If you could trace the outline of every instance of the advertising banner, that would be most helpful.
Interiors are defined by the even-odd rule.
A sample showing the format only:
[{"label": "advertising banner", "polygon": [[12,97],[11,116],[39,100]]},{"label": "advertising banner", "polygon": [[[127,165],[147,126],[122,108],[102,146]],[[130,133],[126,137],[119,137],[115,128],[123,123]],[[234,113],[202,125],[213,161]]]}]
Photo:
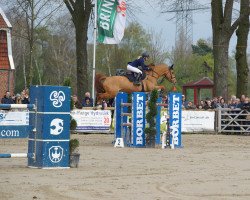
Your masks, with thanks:
[{"label": "advertising banner", "polygon": [[19,112],[21,111],[15,112],[16,111],[11,112],[7,111],[0,111],[0,126],[16,126],[20,125],[21,126],[25,125],[29,125],[29,112]]},{"label": "advertising banner", "polygon": [[215,128],[214,121],[215,123],[215,111],[196,111],[192,110],[192,111],[190,111],[186,110],[182,111],[182,131],[185,132],[207,132],[209,131],[214,132]]},{"label": "advertising banner", "polygon": [[169,118],[170,136],[170,146],[175,147],[181,147],[181,129],[182,103],[182,94],[180,93],[169,93],[168,96],[169,114]]},{"label": "advertising banner", "polygon": [[79,132],[108,132],[110,131],[111,119],[111,111],[109,110],[80,110],[76,109],[72,111],[71,110],[71,114],[72,118],[76,120],[77,124],[76,130]]}]

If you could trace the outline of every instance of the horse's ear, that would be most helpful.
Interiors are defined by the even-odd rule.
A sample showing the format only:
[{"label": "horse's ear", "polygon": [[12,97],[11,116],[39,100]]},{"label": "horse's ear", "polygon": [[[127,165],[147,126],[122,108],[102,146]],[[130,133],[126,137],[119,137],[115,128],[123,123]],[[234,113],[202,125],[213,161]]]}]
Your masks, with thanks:
[{"label": "horse's ear", "polygon": [[173,64],[168,68],[171,70],[173,70],[174,64]]},{"label": "horse's ear", "polygon": [[152,67],[156,65],[154,63],[150,63],[150,64],[148,65]]}]

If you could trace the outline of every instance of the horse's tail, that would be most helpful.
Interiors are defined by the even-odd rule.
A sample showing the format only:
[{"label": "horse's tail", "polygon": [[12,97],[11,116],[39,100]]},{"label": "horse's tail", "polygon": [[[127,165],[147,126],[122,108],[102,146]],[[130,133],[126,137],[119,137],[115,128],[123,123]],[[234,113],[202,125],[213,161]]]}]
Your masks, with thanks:
[{"label": "horse's tail", "polygon": [[95,78],[95,88],[97,93],[101,93],[105,92],[104,88],[103,87],[103,82],[106,78],[106,77],[105,75],[100,73],[96,73]]}]

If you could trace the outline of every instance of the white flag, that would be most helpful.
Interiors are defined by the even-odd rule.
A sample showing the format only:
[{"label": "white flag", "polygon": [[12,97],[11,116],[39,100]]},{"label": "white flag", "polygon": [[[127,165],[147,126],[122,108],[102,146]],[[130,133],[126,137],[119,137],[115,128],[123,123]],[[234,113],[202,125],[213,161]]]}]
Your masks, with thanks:
[{"label": "white flag", "polygon": [[124,35],[125,26],[126,18],[126,4],[125,0],[98,0],[98,15],[97,19],[98,31],[98,40],[100,43],[111,44],[115,44],[119,43],[122,39]]}]

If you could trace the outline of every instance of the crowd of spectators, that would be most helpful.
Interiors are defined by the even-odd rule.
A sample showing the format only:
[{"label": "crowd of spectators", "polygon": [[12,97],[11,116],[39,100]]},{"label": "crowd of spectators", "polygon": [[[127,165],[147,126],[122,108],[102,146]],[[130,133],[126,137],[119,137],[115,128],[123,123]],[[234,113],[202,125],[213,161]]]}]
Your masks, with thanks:
[{"label": "crowd of spectators", "polygon": [[21,93],[18,93],[11,95],[10,91],[6,91],[4,96],[1,99],[1,104],[29,104],[29,91],[28,89],[24,89]]},{"label": "crowd of spectators", "polygon": [[[243,109],[250,111],[250,106],[249,97],[242,94],[240,98],[238,98],[234,95],[233,94],[228,102],[224,101],[226,100],[221,96],[212,98],[208,98],[200,100],[198,105],[194,105],[193,101],[188,101],[185,96],[186,95],[182,95],[182,108],[188,110],[197,110],[195,109],[204,110],[208,110],[220,108],[229,108],[234,109],[238,108]],[[16,93],[18,94],[11,95],[9,91],[6,91],[5,95],[1,98],[1,104],[29,104],[29,91],[28,89],[24,89],[21,93]],[[84,107],[93,107],[94,103],[94,101],[90,94],[90,92],[86,92],[84,97],[82,101],[78,99],[77,95],[72,95],[72,99],[74,103],[74,107],[78,109],[82,109]],[[103,108],[113,106],[113,101],[108,102],[104,101],[103,100],[102,105]],[[162,98],[162,103],[165,103],[167,108],[167,105],[168,101],[167,96],[163,95]]]},{"label": "crowd of spectators", "polygon": [[[196,105],[191,101],[186,100],[186,99],[185,95],[182,95],[182,108],[188,110],[211,110],[219,108],[224,108],[237,109],[237,108],[241,109],[245,109],[249,111],[250,111],[250,106],[249,97],[243,95],[242,94],[240,98],[236,98],[236,96],[232,95],[229,101],[227,103],[225,100],[222,96],[212,98],[208,98],[200,100],[198,105]],[[164,103],[167,105],[164,107],[168,107],[167,106],[168,101],[167,96],[162,96],[162,103]]]},{"label": "crowd of spectators", "polygon": [[94,101],[90,94],[90,92],[86,92],[82,101],[78,99],[77,95],[74,95],[73,94],[72,99],[74,103],[74,107],[78,109],[82,109],[84,107],[93,107],[94,103]]}]

